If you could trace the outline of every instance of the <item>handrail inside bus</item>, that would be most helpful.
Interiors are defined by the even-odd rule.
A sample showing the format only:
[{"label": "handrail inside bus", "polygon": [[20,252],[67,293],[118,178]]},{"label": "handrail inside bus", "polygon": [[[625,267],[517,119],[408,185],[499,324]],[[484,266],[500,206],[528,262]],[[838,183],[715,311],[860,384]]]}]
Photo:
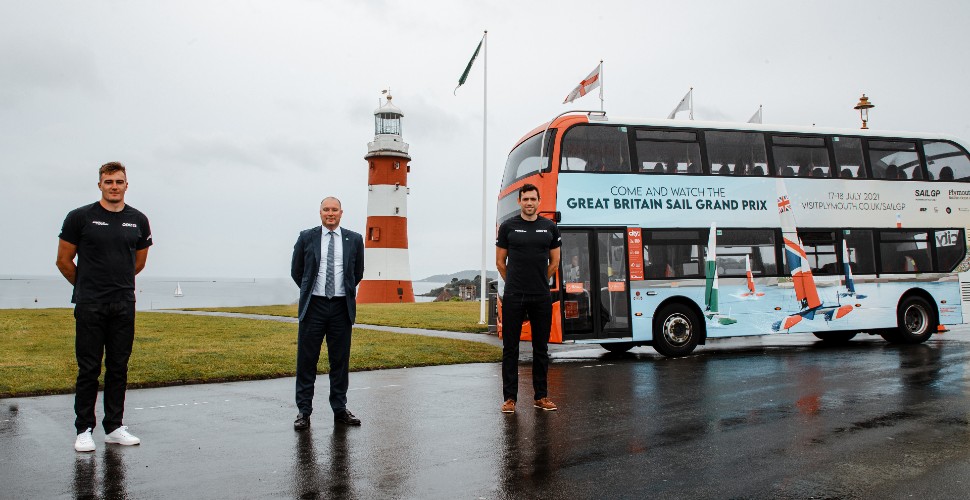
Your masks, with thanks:
[{"label": "handrail inside bus", "polygon": [[[540,142],[540,167],[538,171],[540,178],[543,178],[541,160],[544,156],[545,137],[551,124],[557,119],[565,115],[572,113],[583,113],[590,117],[594,116],[600,116],[605,120],[607,117],[606,112],[597,110],[572,110],[561,113],[548,122],[543,132]],[[550,162],[550,169],[551,167],[551,160]]]}]

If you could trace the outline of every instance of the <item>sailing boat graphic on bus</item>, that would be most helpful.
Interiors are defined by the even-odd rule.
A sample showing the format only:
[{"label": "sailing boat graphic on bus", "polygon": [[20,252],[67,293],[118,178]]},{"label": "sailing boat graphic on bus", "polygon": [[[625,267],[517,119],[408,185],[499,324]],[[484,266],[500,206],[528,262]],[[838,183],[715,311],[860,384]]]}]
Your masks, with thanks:
[{"label": "sailing boat graphic on bus", "polygon": [[705,276],[706,280],[705,289],[705,317],[714,324],[719,325],[729,325],[737,323],[737,320],[728,315],[724,315],[719,312],[718,283],[716,260],[716,225],[712,223],[709,237],[705,267]]},{"label": "sailing boat graphic on bus", "polygon": [[853,297],[857,299],[865,299],[866,295],[856,293],[853,277],[850,265],[849,252],[848,253],[847,243],[843,240],[842,252],[843,260],[844,282],[847,291],[839,293],[839,297]]},{"label": "sailing boat graphic on bus", "polygon": [[756,299],[765,295],[764,292],[759,292],[756,290],[750,263],[750,259],[748,255],[745,255],[746,283],[747,289],[748,291],[740,294],[740,297],[746,299]]},{"label": "sailing boat graphic on bus", "polygon": [[820,300],[808,258],[797,233],[794,217],[790,200],[783,180],[778,179],[776,183],[778,194],[778,208],[784,243],[785,254],[794,287],[795,293],[800,306],[800,310],[772,324],[773,331],[788,330],[804,319],[813,320],[819,315],[826,321],[830,321],[844,317],[853,310],[853,306],[837,304],[832,306],[827,306]]}]

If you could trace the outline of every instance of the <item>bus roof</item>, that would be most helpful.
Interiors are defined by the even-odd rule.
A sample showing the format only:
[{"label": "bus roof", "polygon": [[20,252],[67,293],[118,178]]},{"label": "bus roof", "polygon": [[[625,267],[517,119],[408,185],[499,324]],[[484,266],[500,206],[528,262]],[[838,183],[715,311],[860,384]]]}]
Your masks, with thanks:
[{"label": "bus roof", "polygon": [[576,123],[589,123],[634,126],[692,129],[705,129],[803,134],[818,134],[882,138],[906,138],[954,141],[967,149],[967,143],[953,136],[942,134],[874,129],[854,129],[827,127],[769,124],[666,119],[660,118],[612,117],[597,111],[570,111],[558,116],[552,120],[537,127],[524,136],[516,143],[516,147],[527,139],[549,128],[564,128]]}]

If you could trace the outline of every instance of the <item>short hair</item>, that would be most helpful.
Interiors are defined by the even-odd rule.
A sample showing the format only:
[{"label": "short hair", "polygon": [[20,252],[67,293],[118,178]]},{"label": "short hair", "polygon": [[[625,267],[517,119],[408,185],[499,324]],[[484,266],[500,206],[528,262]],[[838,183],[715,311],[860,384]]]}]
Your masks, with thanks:
[{"label": "short hair", "polygon": [[327,196],[321,200],[320,204],[321,210],[322,208],[323,203],[330,199],[337,201],[339,207],[342,209],[342,204],[340,200],[334,196]]},{"label": "short hair", "polygon": [[119,171],[126,174],[126,168],[122,163],[118,162],[110,162],[103,165],[99,168],[99,181],[102,176],[112,174]]},{"label": "short hair", "polygon": [[521,199],[523,193],[531,191],[535,191],[537,195],[537,198],[541,198],[540,193],[538,187],[531,183],[527,183],[519,188],[518,193],[518,199]]}]

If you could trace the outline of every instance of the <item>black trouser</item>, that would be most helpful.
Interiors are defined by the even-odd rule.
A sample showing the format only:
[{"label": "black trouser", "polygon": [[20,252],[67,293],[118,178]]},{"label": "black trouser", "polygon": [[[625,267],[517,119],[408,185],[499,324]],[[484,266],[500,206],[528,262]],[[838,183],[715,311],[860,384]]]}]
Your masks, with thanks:
[{"label": "black trouser", "polygon": [[75,399],[76,427],[78,434],[96,426],[95,408],[103,356],[105,369],[103,403],[104,415],[102,422],[105,433],[109,433],[122,426],[129,359],[132,351],[135,320],[135,302],[122,301],[107,303],[87,303],[77,304],[74,311],[76,322],[76,336],[75,347],[78,370]]},{"label": "black trouser", "polygon": [[503,295],[502,308],[503,358],[502,366],[503,380],[503,400],[516,400],[518,384],[518,368],[519,346],[522,324],[526,319],[530,320],[533,351],[533,375],[534,399],[538,400],[547,396],[547,374],[549,361],[548,348],[552,316],[551,298],[550,294],[534,295],[507,293]]},{"label": "black trouser", "polygon": [[329,363],[330,394],[329,399],[330,405],[336,415],[346,410],[346,395],[349,384],[348,374],[352,326],[345,297],[328,298],[314,295],[310,299],[304,318],[299,324],[296,378],[296,403],[299,412],[309,416],[312,412],[312,403],[318,362],[323,341],[326,337]]}]

